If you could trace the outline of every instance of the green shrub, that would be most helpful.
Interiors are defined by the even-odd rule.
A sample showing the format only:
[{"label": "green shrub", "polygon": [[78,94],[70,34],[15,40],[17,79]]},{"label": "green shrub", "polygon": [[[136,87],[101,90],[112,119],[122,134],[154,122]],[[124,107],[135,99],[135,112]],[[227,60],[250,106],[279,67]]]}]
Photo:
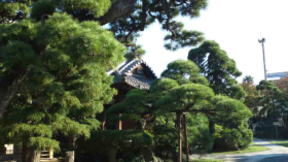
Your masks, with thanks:
[{"label": "green shrub", "polygon": [[223,126],[217,125],[215,127],[215,132],[214,136],[215,140],[214,149],[217,150],[237,150],[245,148],[251,143],[253,138],[253,134],[251,130],[247,128],[242,126],[237,129],[238,128],[232,128],[232,129],[221,127]]}]

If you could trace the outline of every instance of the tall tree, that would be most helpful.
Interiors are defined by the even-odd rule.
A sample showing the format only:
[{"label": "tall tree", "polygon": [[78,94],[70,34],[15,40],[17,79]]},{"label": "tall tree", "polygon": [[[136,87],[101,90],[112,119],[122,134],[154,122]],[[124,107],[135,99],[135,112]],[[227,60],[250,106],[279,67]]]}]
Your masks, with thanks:
[{"label": "tall tree", "polygon": [[199,84],[192,83],[188,83],[175,88],[170,91],[157,102],[158,107],[160,107],[159,111],[166,112],[170,112],[176,113],[176,126],[178,133],[178,162],[182,162],[182,137],[183,125],[182,123],[187,121],[183,121],[183,115],[188,112],[197,113],[207,112],[208,111],[203,108],[207,108],[208,103],[209,105],[209,100],[213,97],[214,93],[213,90],[206,86]]},{"label": "tall tree", "polygon": [[1,46],[0,44],[1,83],[6,86],[12,80],[23,74],[23,72],[25,76],[16,91],[17,95],[13,98],[13,102],[9,103],[2,120],[1,136],[2,135],[17,142],[21,142],[30,149],[37,152],[42,149],[47,149],[51,147],[56,147],[57,142],[55,136],[66,136],[69,145],[67,149],[74,150],[76,141],[80,136],[89,137],[90,130],[94,130],[98,127],[99,123],[95,118],[96,114],[102,111],[103,105],[109,103],[116,91],[109,86],[112,82],[112,77],[106,75],[106,71],[117,65],[123,58],[125,48],[118,41],[113,38],[113,34],[105,30],[97,23],[88,21],[79,23],[66,14],[55,13],[51,16],[43,23],[30,20],[24,20],[15,24],[0,25],[1,31],[0,38]]},{"label": "tall tree", "polygon": [[189,60],[193,61],[200,67],[201,71],[208,80],[212,88],[216,94],[221,94],[229,96],[235,98],[240,99],[244,97],[245,93],[242,87],[237,83],[236,78],[242,74],[236,67],[235,61],[228,57],[225,51],[221,49],[219,45],[214,41],[206,41],[197,48],[190,50],[188,57]]},{"label": "tall tree", "polygon": [[[178,83],[181,87],[182,85],[196,83],[196,85],[201,85],[205,88],[208,84],[207,80],[202,76],[200,75],[200,71],[197,65],[191,61],[178,60],[168,64],[167,68],[161,75],[162,77],[172,79],[178,82]],[[187,132],[187,128],[186,124],[187,122],[185,113],[189,111],[187,110],[182,111],[184,112],[179,112],[175,110],[170,112],[176,113],[177,128],[178,132],[178,145],[179,151],[178,160],[180,160],[181,156],[182,149],[181,142],[182,135],[181,131],[184,130],[185,147],[186,147],[187,155],[188,157],[188,150]],[[160,102],[162,100],[160,99],[158,103],[165,104]],[[179,100],[179,98],[175,98],[175,100]],[[166,99],[162,98],[163,102]],[[170,111],[166,109],[167,113],[168,112]],[[193,107],[191,104],[191,108]],[[192,97],[191,100],[193,100]],[[184,123],[183,125],[181,124]]]},{"label": "tall tree", "polygon": [[[31,39],[34,39],[36,33],[33,30],[33,22],[26,21],[26,28],[24,25],[22,30],[26,30],[20,33],[22,37],[20,38],[17,32],[21,32],[21,30],[16,31],[12,32],[13,28],[17,25],[10,25],[9,23],[28,18],[29,15],[35,20],[41,21],[43,23],[45,19],[47,19],[49,15],[51,15],[57,10],[68,13],[73,10],[75,11],[80,9],[90,9],[91,13],[96,17],[102,16],[109,8],[111,4],[109,0],[100,1],[95,3],[95,1],[91,1],[84,3],[76,3],[76,1],[62,1],[42,0],[33,2],[33,3],[29,0],[21,1],[17,1],[12,0],[10,1],[0,2],[1,7],[3,10],[3,14],[1,14],[3,22],[0,23],[8,23],[7,25],[2,25],[3,28],[7,28],[7,32],[10,31],[10,35],[2,35],[1,44],[3,46],[9,41],[14,40],[25,41],[34,50],[35,55],[41,55],[42,50],[47,47],[45,43],[51,43],[44,40],[49,40],[52,35],[45,37],[47,35],[42,35],[42,39],[38,34],[38,41],[36,45]],[[7,107],[19,88],[20,85],[30,71],[30,66],[24,66],[17,70],[7,80],[7,77],[1,77],[0,80],[1,85],[0,94],[0,116],[4,112],[6,107]],[[32,63],[27,60],[22,60],[22,64],[30,65]],[[1,52],[4,53],[5,48],[1,48]],[[1,68],[7,70],[11,70],[2,66]],[[102,30],[99,26],[98,28],[95,22],[96,28]],[[76,43],[82,43],[81,46],[85,42],[73,42]],[[40,65],[42,60],[37,60]],[[88,24],[92,27],[94,24]],[[9,30],[7,26],[11,26]],[[62,29],[66,30],[69,28],[64,28]],[[0,63],[0,65],[3,64],[5,63]],[[20,29],[22,27],[17,27]],[[18,38],[14,37],[18,36]]]}]

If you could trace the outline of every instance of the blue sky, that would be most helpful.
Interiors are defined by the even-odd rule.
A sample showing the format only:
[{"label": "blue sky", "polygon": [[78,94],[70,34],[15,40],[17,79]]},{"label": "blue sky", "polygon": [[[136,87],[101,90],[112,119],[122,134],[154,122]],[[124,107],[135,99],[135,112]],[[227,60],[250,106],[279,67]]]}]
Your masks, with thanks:
[{"label": "blue sky", "polygon": [[[256,82],[260,81],[264,78],[261,46],[258,42],[259,38],[265,37],[266,41],[265,46],[268,72],[288,71],[288,22],[286,22],[288,17],[288,0],[208,0],[208,7],[202,11],[200,17],[194,19],[184,18],[179,18],[185,25],[186,30],[187,29],[197,30],[203,32],[206,39],[209,40],[214,40],[218,42],[223,50],[225,50],[229,56],[235,60],[238,68],[244,74],[241,76],[249,75],[253,76]],[[174,52],[166,50],[163,46],[163,39],[166,32],[161,30],[159,24],[155,23],[150,26],[143,32],[137,42],[142,45],[146,52],[144,59],[153,69],[158,76],[166,67],[169,62],[179,59],[186,59],[190,48],[186,48],[175,51]],[[241,81],[243,79],[240,78],[237,80]]]}]

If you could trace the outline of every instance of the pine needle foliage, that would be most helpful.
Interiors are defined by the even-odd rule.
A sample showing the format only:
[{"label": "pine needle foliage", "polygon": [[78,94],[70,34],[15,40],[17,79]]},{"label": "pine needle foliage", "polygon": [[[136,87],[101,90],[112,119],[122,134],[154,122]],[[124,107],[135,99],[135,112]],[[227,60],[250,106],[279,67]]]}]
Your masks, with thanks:
[{"label": "pine needle foliage", "polygon": [[95,117],[99,113],[103,111],[103,105],[109,103],[117,92],[109,86],[112,84],[112,77],[107,75],[105,72],[114,67],[123,60],[125,49],[118,41],[114,39],[113,34],[102,28],[98,23],[90,21],[80,22],[75,20],[70,16],[66,14],[55,13],[47,18],[44,23],[31,20],[25,20],[12,24],[4,24],[0,25],[1,32],[0,37],[0,49],[1,81],[11,81],[8,79],[19,75],[26,71],[26,76],[19,89],[17,95],[10,104],[1,121],[1,136],[15,142],[25,142],[29,146],[37,150],[53,148],[59,150],[59,143],[54,137],[60,135],[69,138],[90,137],[90,131],[98,128],[99,124]]}]

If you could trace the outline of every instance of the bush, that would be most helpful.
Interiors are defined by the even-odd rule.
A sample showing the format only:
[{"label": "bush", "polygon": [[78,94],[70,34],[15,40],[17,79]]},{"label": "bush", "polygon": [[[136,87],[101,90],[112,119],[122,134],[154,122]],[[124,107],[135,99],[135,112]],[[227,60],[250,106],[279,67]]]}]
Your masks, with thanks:
[{"label": "bush", "polygon": [[251,143],[253,138],[253,134],[251,130],[243,126],[236,128],[228,129],[230,128],[225,128],[219,125],[216,125],[215,128],[215,135],[214,133],[215,140],[214,149],[217,150],[237,150],[245,148]]}]

